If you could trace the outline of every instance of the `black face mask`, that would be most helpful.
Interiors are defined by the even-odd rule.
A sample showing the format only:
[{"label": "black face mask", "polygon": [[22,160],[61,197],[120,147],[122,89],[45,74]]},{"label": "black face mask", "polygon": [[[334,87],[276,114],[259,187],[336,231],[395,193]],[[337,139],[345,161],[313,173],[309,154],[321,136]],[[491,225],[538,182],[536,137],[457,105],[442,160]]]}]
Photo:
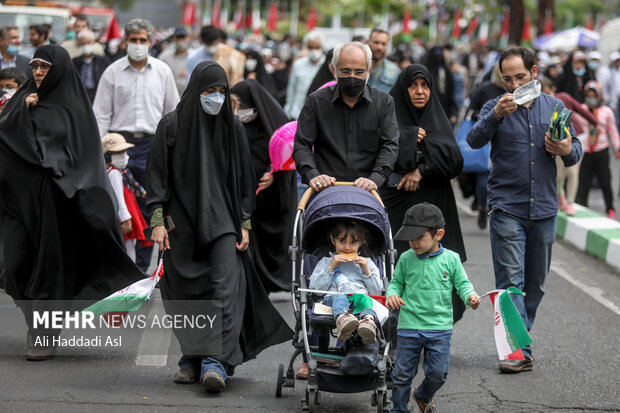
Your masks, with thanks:
[{"label": "black face mask", "polygon": [[364,89],[366,84],[366,80],[361,78],[353,77],[342,77],[337,79],[337,85],[341,93],[348,97],[354,97],[360,94]]}]

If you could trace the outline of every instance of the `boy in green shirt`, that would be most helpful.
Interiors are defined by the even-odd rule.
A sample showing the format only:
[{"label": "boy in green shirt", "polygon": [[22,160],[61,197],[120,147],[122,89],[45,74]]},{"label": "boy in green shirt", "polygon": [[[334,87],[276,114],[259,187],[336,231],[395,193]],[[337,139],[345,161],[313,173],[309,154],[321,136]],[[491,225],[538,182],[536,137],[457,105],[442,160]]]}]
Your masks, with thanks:
[{"label": "boy in green shirt", "polygon": [[387,306],[391,309],[400,309],[398,325],[398,342],[395,367],[392,376],[393,381],[392,394],[393,406],[391,412],[409,412],[407,405],[410,398],[412,380],[416,374],[421,353],[424,349],[425,358],[423,366],[425,377],[421,385],[414,390],[413,395],[422,413],[435,411],[433,397],[446,381],[448,372],[450,344],[453,320],[452,307],[452,290],[454,286],[460,297],[474,309],[478,307],[480,300],[466,274],[457,253],[443,248],[439,242],[445,234],[445,222],[440,209],[430,203],[422,203],[412,207],[407,211],[401,228],[393,239],[408,241],[411,248],[400,256],[387,292]]}]

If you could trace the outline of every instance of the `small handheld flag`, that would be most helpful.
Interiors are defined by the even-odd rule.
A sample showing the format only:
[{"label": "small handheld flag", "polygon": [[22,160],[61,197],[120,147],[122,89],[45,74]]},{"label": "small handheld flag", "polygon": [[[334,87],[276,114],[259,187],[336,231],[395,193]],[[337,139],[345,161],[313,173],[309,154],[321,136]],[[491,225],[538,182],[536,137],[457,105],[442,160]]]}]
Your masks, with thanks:
[{"label": "small handheld flag", "polygon": [[490,298],[494,308],[494,331],[497,350],[500,360],[513,359],[525,359],[520,349],[532,343],[533,341],[526,329],[522,319],[515,306],[509,294],[513,294],[526,295],[513,286],[506,290],[493,290],[486,293],[481,298],[488,295]]}]

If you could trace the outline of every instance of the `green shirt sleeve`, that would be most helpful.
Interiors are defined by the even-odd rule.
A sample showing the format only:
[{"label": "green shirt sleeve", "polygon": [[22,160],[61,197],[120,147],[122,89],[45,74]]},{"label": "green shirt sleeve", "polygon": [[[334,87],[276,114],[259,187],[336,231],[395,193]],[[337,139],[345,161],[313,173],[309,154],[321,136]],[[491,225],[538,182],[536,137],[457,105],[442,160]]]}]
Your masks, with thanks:
[{"label": "green shirt sleeve", "polygon": [[158,226],[164,226],[165,224],[163,216],[163,208],[158,208],[153,211],[151,218],[151,228]]},{"label": "green shirt sleeve", "polygon": [[248,229],[246,230],[250,230],[252,229],[251,224],[251,220],[249,219],[247,219],[241,222],[241,228]]},{"label": "green shirt sleeve", "polygon": [[405,259],[402,255],[398,261],[393,274],[393,277],[389,285],[387,293],[385,298],[389,298],[392,295],[396,295],[402,297],[404,289],[405,283],[404,276],[405,278],[404,263]]},{"label": "green shirt sleeve", "polygon": [[469,295],[476,294],[473,286],[469,280],[462,264],[457,254],[453,275],[453,284],[462,300],[467,305],[469,305]]}]

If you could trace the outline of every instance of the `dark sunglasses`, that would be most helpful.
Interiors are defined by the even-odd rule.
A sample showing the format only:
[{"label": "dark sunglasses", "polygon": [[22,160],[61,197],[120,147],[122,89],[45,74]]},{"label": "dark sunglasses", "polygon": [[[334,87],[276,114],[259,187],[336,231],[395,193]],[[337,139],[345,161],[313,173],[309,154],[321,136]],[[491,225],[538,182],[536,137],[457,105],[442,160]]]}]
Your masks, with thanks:
[{"label": "dark sunglasses", "polygon": [[32,71],[35,72],[40,68],[43,72],[47,72],[51,69],[52,65],[46,63],[40,62],[33,62],[29,64],[29,65]]}]

